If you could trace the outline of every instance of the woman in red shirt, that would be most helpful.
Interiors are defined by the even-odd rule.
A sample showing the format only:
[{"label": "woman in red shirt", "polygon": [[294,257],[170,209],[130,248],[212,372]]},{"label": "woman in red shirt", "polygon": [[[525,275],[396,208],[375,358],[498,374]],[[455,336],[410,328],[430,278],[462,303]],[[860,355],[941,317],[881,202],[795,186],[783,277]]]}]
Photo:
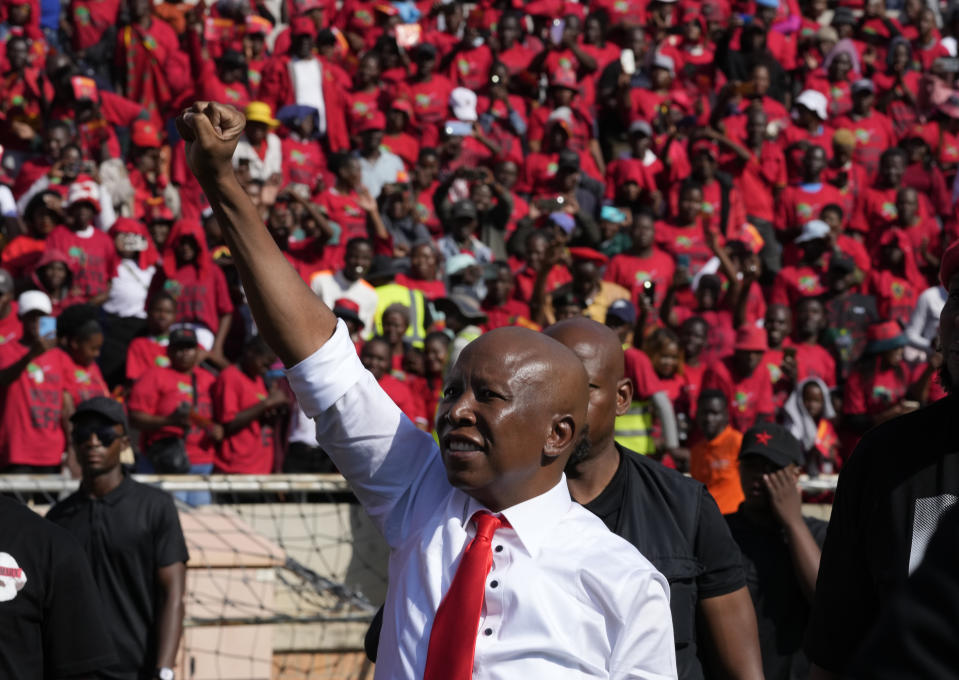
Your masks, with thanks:
[{"label": "woman in red shirt", "polygon": [[177,307],[175,297],[161,290],[150,298],[147,305],[146,334],[131,341],[127,353],[125,373],[127,381],[130,385],[137,380],[148,370],[155,367],[170,367],[170,361],[167,351],[169,329],[175,320]]},{"label": "woman in red shirt", "polygon": [[61,346],[53,352],[63,352],[62,362],[66,370],[64,385],[76,404],[98,396],[109,396],[109,390],[97,363],[104,340],[102,328],[97,320],[98,309],[92,305],[78,304],[64,309],[57,321],[57,335]]}]

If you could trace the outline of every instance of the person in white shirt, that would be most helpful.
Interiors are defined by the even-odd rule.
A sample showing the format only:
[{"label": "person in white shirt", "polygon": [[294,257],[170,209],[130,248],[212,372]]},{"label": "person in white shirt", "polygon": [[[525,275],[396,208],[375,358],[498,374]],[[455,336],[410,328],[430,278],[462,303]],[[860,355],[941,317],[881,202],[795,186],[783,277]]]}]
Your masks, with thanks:
[{"label": "person in white shirt", "polygon": [[232,107],[200,102],[182,114],[176,123],[187,145],[187,158],[221,224],[261,333],[288,368],[286,373],[303,409],[317,422],[317,436],[391,546],[390,577],[376,677],[457,680],[523,678],[676,678],[676,669],[667,582],[641,554],[570,498],[562,468],[570,456],[585,444],[588,388],[585,370],[571,351],[551,338],[525,329],[501,328],[486,334],[467,347],[449,372],[437,419],[440,446],[403,416],[359,361],[345,325],[304,284],[280,252],[228,166],[245,121]]},{"label": "person in white shirt", "polygon": [[359,158],[362,175],[362,182],[374,199],[378,198],[384,186],[400,181],[400,173],[405,172],[405,166],[402,160],[395,154],[388,150],[381,147],[386,124],[385,116],[382,112],[376,111],[370,117],[366,118],[359,124],[358,133],[360,139]]},{"label": "person in white shirt", "polygon": [[248,163],[251,178],[265,183],[280,184],[282,179],[282,143],[278,136],[271,131],[280,124],[273,117],[270,105],[263,102],[251,102],[246,108],[245,113],[247,122],[244,134],[239,141],[233,157],[233,166],[238,167],[242,161]]},{"label": "person in white shirt", "polygon": [[338,299],[346,298],[355,302],[359,308],[359,316],[366,329],[372,329],[378,304],[378,296],[373,286],[364,279],[370,269],[373,259],[373,246],[370,240],[362,237],[354,237],[347,242],[344,255],[344,267],[336,272],[325,270],[314,273],[310,280],[310,288],[331,310]]},{"label": "person in white shirt", "polygon": [[933,343],[938,331],[940,314],[948,296],[946,289],[941,284],[926,289],[919,295],[916,306],[905,329],[909,343],[906,359],[924,360],[935,351]]}]

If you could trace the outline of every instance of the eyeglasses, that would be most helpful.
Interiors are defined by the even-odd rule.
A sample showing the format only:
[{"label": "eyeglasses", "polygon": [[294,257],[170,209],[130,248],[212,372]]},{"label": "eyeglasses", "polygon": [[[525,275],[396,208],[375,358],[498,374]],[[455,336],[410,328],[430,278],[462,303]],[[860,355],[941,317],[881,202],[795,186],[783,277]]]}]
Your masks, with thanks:
[{"label": "eyeglasses", "polygon": [[88,425],[86,426],[78,426],[73,429],[72,436],[74,443],[79,445],[87,442],[93,434],[96,434],[98,440],[103,446],[108,447],[116,440],[123,435],[116,432],[111,425],[94,426]]}]

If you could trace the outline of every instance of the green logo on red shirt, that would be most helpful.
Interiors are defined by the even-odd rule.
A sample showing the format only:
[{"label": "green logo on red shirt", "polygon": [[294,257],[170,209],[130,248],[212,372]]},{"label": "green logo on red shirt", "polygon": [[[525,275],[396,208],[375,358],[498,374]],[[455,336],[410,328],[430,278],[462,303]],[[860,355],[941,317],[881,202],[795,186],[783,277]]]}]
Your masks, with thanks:
[{"label": "green logo on red shirt", "polygon": [[154,364],[159,367],[170,367],[170,360],[168,356],[163,355],[159,355],[154,359]]},{"label": "green logo on red shirt", "polygon": [[74,378],[76,382],[80,384],[87,385],[91,384],[91,378],[88,372],[82,369],[76,369],[74,372]]},{"label": "green logo on red shirt", "polygon": [[897,216],[897,209],[894,203],[890,202],[886,202],[881,205],[880,212],[882,216],[888,219],[895,219]]},{"label": "green logo on red shirt", "polygon": [[27,366],[26,370],[30,380],[37,384],[40,384],[44,382],[45,378],[43,369],[38,365],[30,361]]},{"label": "green logo on red shirt", "polygon": [[737,410],[741,413],[745,413],[748,407],[749,395],[742,391],[737,391],[734,395],[734,405]]}]

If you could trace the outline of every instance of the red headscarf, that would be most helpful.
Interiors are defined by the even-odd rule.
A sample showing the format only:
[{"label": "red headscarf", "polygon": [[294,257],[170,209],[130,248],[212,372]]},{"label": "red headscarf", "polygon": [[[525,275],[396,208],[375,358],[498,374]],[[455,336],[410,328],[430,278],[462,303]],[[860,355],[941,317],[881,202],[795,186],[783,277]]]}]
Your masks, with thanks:
[{"label": "red headscarf", "polygon": [[145,269],[150,266],[158,264],[159,254],[151,237],[146,227],[140,221],[120,216],[109,230],[109,235],[115,240],[118,234],[124,233],[131,234],[135,234],[144,238],[147,242],[147,246],[146,250],[140,252],[137,261],[138,265],[141,269]]},{"label": "red headscarf", "polygon": [[167,278],[174,278],[178,268],[175,253],[175,247],[180,239],[189,236],[194,237],[198,251],[197,256],[193,264],[198,269],[198,278],[203,279],[212,272],[212,268],[216,266],[209,253],[205,234],[201,224],[197,221],[181,219],[173,224],[162,254],[162,268]]}]

